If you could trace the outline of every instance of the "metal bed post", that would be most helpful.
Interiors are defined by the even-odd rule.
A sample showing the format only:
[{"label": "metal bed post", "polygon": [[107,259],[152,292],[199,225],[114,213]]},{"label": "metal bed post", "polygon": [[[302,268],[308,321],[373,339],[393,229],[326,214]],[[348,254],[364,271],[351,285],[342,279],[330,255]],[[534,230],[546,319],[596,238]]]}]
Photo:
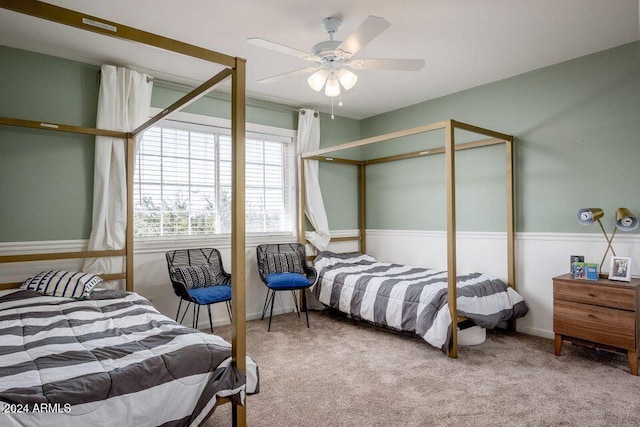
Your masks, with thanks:
[{"label": "metal bed post", "polygon": [[133,188],[134,176],[134,164],[135,142],[134,138],[130,134],[125,141],[126,145],[126,221],[126,240],[125,247],[126,251],[125,282],[126,291],[133,292],[134,276],[134,269],[133,252],[134,246],[133,242],[134,238],[134,228],[133,224],[134,218]]},{"label": "metal bed post", "polygon": [[452,125],[452,121],[448,120],[445,124],[445,162],[446,184],[446,203],[447,219],[446,224],[447,246],[447,269],[448,291],[448,305],[451,317],[451,339],[448,356],[452,358],[457,358],[458,353],[457,338],[457,302],[456,239],[456,221],[455,198],[455,142],[454,129]]},{"label": "metal bed post", "polygon": [[366,253],[366,165],[363,161],[358,167],[358,174],[359,192],[358,197],[359,201],[358,210],[359,214],[358,217],[358,227],[360,236],[359,249],[361,253]]},{"label": "metal bed post", "polygon": [[[507,236],[507,284],[514,289],[516,288],[515,265],[515,213],[514,190],[514,151],[513,136],[505,142],[506,166],[506,184]],[[508,322],[508,330],[516,332],[516,320]]]},{"label": "metal bed post", "polygon": [[[246,60],[237,58],[235,67],[232,73],[232,186],[232,234],[231,238],[232,268],[232,361],[242,373],[246,373],[246,297],[245,276],[246,272],[245,261],[245,141]],[[234,426],[242,427],[246,426],[246,406],[232,405],[232,422]]]}]

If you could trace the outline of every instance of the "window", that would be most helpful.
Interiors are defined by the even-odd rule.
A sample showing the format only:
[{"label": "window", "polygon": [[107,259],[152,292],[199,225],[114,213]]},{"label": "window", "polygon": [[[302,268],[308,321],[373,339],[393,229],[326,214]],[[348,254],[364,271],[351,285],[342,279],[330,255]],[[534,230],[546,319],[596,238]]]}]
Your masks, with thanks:
[{"label": "window", "polygon": [[[134,181],[134,227],[136,236],[189,236],[227,234],[231,232],[231,137],[228,129],[166,120],[162,126],[149,128],[143,135],[136,161]],[[250,233],[293,233],[295,228],[294,157],[293,136],[287,136],[248,132],[246,139],[246,162],[245,183],[246,205],[246,230]]]}]

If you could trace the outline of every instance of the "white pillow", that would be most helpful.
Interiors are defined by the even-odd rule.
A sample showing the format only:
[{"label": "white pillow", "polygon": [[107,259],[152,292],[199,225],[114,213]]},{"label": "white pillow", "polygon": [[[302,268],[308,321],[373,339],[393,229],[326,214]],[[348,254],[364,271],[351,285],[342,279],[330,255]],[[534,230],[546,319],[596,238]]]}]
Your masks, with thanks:
[{"label": "white pillow", "polygon": [[49,296],[66,297],[80,299],[88,298],[94,287],[102,281],[101,277],[89,273],[77,272],[72,272],[60,270],[42,271],[32,278],[27,279],[20,287],[22,289],[33,290]]}]

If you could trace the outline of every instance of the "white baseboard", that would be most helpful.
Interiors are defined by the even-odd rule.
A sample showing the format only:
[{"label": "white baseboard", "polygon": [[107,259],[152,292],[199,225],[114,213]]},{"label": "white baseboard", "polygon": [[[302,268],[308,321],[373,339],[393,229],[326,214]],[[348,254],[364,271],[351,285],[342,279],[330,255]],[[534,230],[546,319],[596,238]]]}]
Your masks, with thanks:
[{"label": "white baseboard", "polygon": [[530,335],[537,336],[549,339],[554,339],[555,335],[552,331],[544,330],[538,328],[530,327],[523,327],[519,326],[517,322],[516,323],[518,332]]},{"label": "white baseboard", "polygon": [[[274,319],[272,322],[277,321],[275,318],[280,315],[294,312],[294,308],[290,307],[282,307],[278,308],[274,307],[273,315]],[[199,330],[208,330],[210,327],[209,321],[207,316],[205,312],[205,315],[200,317],[199,321],[197,326]],[[214,319],[213,324],[214,330],[218,327],[224,326],[230,324],[228,317],[220,319]],[[255,320],[259,320],[262,316],[262,312],[253,312],[255,313],[248,314],[246,318],[247,321]],[[265,324],[266,328],[268,324],[269,313],[267,313],[264,318]],[[301,312],[301,316],[304,316],[304,312]],[[185,325],[189,325],[189,322],[186,322]],[[201,317],[205,317],[204,321]],[[187,319],[185,317],[185,322]]]}]

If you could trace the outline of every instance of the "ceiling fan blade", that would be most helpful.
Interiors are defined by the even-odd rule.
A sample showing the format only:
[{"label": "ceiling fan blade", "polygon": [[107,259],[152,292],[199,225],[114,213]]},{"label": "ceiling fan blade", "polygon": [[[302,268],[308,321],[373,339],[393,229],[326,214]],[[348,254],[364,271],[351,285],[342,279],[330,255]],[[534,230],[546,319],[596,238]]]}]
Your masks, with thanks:
[{"label": "ceiling fan blade", "polygon": [[320,59],[320,58],[310,53],[302,51],[280,44],[266,40],[261,38],[254,37],[246,39],[248,43],[256,46],[272,50],[282,53],[299,57],[300,58],[311,61],[316,61]]},{"label": "ceiling fan blade", "polygon": [[358,69],[365,70],[387,70],[410,71],[420,71],[425,65],[425,59],[388,59],[382,58],[376,59],[362,59],[352,60],[348,65],[352,68],[358,70]]},{"label": "ceiling fan blade", "polygon": [[341,45],[337,48],[354,55],[375,38],[387,29],[390,25],[389,21],[381,17],[368,16],[366,20],[340,44]]},{"label": "ceiling fan blade", "polygon": [[257,83],[261,83],[261,84],[274,82],[288,76],[304,73],[310,73],[315,71],[319,68],[315,67],[307,67],[302,69],[287,72],[266,78],[258,80],[257,79]]}]

